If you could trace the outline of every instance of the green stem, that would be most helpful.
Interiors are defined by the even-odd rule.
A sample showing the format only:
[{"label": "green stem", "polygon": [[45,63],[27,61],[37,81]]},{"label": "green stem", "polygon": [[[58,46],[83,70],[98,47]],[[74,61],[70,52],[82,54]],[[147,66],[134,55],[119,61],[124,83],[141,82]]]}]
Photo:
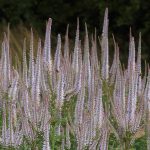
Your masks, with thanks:
[{"label": "green stem", "polygon": [[123,150],[129,150],[130,148],[130,140],[129,139],[125,139],[123,143]]}]

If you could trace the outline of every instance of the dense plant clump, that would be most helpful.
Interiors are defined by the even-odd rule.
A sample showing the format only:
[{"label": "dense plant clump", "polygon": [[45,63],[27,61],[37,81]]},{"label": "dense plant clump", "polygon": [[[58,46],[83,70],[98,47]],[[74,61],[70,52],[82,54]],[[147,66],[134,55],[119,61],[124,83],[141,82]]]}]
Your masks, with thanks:
[{"label": "dense plant clump", "polygon": [[[83,46],[79,36],[79,19],[77,22],[77,26],[74,49],[72,55],[69,46],[68,27],[66,32],[64,46],[59,33],[58,35],[55,56],[51,56],[51,31],[52,19],[49,19],[46,25],[46,30],[44,46],[43,47],[40,38],[38,44],[36,58],[34,56],[35,49],[34,44],[33,32],[31,32],[29,62],[26,55],[26,39],[24,40],[23,51],[23,57],[22,64],[18,64],[13,68],[9,53],[10,49],[9,44],[9,29],[7,34],[4,34],[0,63],[0,100],[2,121],[0,122],[1,130],[1,149],[38,150],[66,150],[97,150],[118,149],[127,150],[131,148],[136,148],[139,140],[147,139],[147,149],[150,150],[150,109],[149,105],[150,95],[150,71],[147,64],[143,75],[141,71],[141,34],[139,37],[138,52],[136,57],[134,38],[130,32],[128,65],[126,69],[120,62],[119,57],[119,48],[114,37],[114,58],[111,66],[109,64],[108,25],[108,9],[106,8],[105,12],[103,28],[101,39],[98,38],[100,45],[97,44],[97,35],[92,35],[89,41],[87,26],[85,23],[85,38]],[[101,60],[98,59],[98,50],[101,46]],[[146,130],[148,134],[144,135],[144,130]]]}]

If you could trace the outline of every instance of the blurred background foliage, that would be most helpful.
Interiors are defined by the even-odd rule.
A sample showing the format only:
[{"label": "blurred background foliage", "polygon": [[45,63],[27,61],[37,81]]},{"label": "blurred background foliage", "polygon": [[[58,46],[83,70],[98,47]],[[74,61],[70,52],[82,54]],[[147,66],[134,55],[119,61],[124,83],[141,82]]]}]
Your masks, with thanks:
[{"label": "blurred background foliage", "polygon": [[[132,32],[135,37],[136,45],[137,49],[138,37],[139,32],[143,33],[142,34],[142,60],[146,59],[146,61],[150,62],[150,4],[149,0],[145,1],[141,0],[93,0],[6,0],[0,0],[0,30],[2,34],[9,22],[12,34],[12,44],[15,49],[19,52],[22,47],[23,38],[29,36],[30,27],[33,27],[34,31],[42,38],[44,37],[45,27],[46,21],[50,16],[53,20],[52,34],[54,39],[59,32],[64,36],[67,24],[70,24],[69,35],[72,42],[75,38],[76,22],[78,16],[80,20],[80,24],[81,38],[82,40],[84,33],[84,23],[86,22],[88,25],[88,29],[91,36],[96,27],[98,35],[101,35],[104,11],[107,6],[109,9],[109,25],[110,47],[110,55],[113,51],[112,42],[112,33],[114,34],[120,48],[121,58],[124,63],[126,63],[125,60],[127,60],[128,52],[129,30],[130,26],[132,28]],[[1,40],[3,36],[1,33]]]}]

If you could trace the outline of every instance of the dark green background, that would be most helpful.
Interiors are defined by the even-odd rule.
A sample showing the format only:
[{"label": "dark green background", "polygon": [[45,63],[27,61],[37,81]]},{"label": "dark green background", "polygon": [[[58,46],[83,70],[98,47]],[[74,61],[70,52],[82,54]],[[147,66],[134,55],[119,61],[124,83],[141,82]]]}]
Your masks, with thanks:
[{"label": "dark green background", "polygon": [[109,29],[110,41],[111,39],[111,35],[113,32],[115,36],[120,48],[121,54],[121,59],[126,61],[128,53],[129,29],[130,25],[132,27],[132,31],[137,45],[138,34],[141,30],[142,34],[142,60],[146,59],[149,63],[150,57],[150,0],[110,0],[106,1],[102,0],[6,0],[0,0],[0,23],[5,24],[10,23],[12,28],[19,24],[22,24],[29,28],[32,26],[35,30],[37,30],[40,35],[43,36],[45,31],[45,22],[50,16],[53,20],[52,34],[55,35],[60,33],[64,36],[67,24],[70,24],[70,30],[69,35],[71,39],[74,39],[75,33],[77,16],[80,18],[80,22],[81,38],[84,32],[84,22],[87,22],[90,33],[94,32],[94,28],[96,27],[100,36],[101,32],[105,7],[108,6],[109,10]]}]

